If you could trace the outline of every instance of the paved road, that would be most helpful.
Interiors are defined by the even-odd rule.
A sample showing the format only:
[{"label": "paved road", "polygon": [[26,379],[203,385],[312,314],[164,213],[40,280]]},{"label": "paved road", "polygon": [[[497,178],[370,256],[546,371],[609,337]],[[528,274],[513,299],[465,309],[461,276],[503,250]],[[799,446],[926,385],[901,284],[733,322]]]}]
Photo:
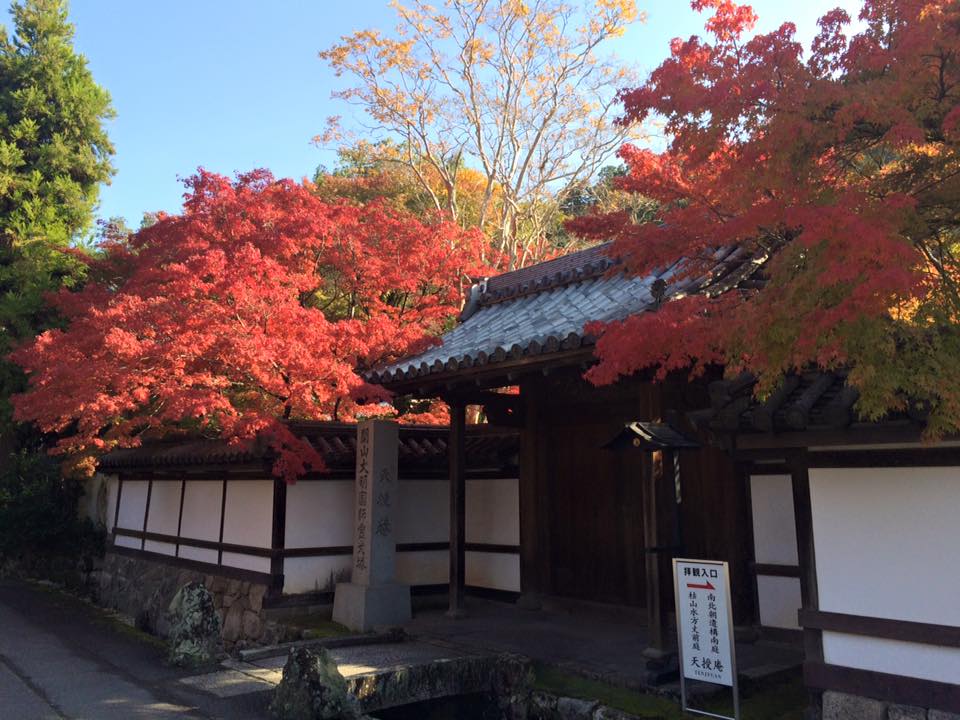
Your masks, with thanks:
[{"label": "paved road", "polygon": [[220,718],[234,720],[267,718],[268,692],[257,692],[225,698],[194,689],[180,681],[191,673],[167,666],[163,661],[163,649],[119,628],[101,612],[62,594],[22,583],[0,582],[0,720],[191,720]]}]

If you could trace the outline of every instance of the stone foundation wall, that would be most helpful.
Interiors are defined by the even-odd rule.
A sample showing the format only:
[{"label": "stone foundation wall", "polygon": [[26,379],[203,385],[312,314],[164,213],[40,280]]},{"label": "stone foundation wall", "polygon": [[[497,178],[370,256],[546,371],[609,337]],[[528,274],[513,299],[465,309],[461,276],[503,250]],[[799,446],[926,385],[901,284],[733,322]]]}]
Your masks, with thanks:
[{"label": "stone foundation wall", "polygon": [[960,720],[960,714],[919,707],[902,705],[834,691],[825,691],[823,695],[822,712],[822,720]]},{"label": "stone foundation wall", "polygon": [[150,559],[107,552],[99,578],[99,603],[134,618],[138,627],[161,637],[168,637],[170,628],[166,616],[167,608],[179,588],[192,581],[202,582],[211,593],[221,621],[224,644],[227,651],[255,645],[271,644],[276,640],[277,626],[266,621],[263,600],[267,590],[267,585],[190,570]]}]

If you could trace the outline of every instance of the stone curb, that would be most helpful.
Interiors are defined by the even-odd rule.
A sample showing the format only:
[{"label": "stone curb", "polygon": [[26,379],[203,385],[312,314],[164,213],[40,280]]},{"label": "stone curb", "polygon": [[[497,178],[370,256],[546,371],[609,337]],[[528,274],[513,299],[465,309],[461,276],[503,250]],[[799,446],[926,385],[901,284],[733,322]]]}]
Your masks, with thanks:
[{"label": "stone curb", "polygon": [[300,648],[323,648],[330,649],[344,647],[405,642],[408,638],[402,630],[391,630],[386,632],[373,633],[327,638],[321,638],[302,640],[262,647],[240,650],[239,655],[242,661],[249,662],[288,654],[290,650]]},{"label": "stone curb", "polygon": [[530,717],[534,720],[643,720],[640,717],[603,705],[597,701],[556,695],[542,690],[536,690],[531,694],[530,709]]}]

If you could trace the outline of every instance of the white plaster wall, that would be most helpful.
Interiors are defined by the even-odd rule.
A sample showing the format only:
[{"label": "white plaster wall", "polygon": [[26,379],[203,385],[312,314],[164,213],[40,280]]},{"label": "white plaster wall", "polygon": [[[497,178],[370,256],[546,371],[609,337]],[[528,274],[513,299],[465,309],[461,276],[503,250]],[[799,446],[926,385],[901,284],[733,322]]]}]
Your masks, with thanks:
[{"label": "white plaster wall", "polygon": [[[338,481],[322,481],[300,482],[287,487],[287,498],[285,548],[350,546],[353,542],[353,520],[354,486],[352,480]],[[292,558],[285,559],[285,571]]]},{"label": "white plaster wall", "polygon": [[751,475],[751,493],[755,558],[757,563],[791,565],[798,565],[797,544],[792,489],[792,478],[788,475],[764,475]]},{"label": "white plaster wall", "polygon": [[270,560],[269,558],[229,552],[224,551],[222,555],[222,565],[266,573],[270,572]]},{"label": "white plaster wall", "polygon": [[[285,546],[289,548],[351,546],[353,542],[353,480],[302,482],[288,487]],[[519,545],[518,480],[509,479],[469,480],[466,487],[466,541],[470,542],[512,545]],[[398,543],[448,542],[449,538],[449,484],[446,480],[406,479],[400,482],[395,509],[396,537]],[[519,592],[519,556],[514,554],[469,552],[466,558],[466,582],[470,585]],[[351,556],[313,558],[285,558],[285,593],[312,592],[326,587],[333,572],[350,572]],[[449,557],[446,550],[437,551],[398,552],[396,556],[397,581],[412,585],[446,584],[449,580]],[[229,507],[234,484],[230,484],[227,497]]]},{"label": "white plaster wall", "polygon": [[[273,510],[273,480],[234,480],[227,483],[224,521],[223,542],[227,543],[266,548],[271,547]],[[227,561],[225,552],[224,564],[235,564]],[[238,565],[238,567],[247,567],[247,565]],[[267,566],[269,570],[269,560]]]},{"label": "white plaster wall", "polygon": [[[148,481],[124,481],[120,498],[120,510],[117,524],[121,528],[142,531],[148,486]],[[139,546],[139,540],[136,545]]]},{"label": "white plaster wall", "polygon": [[881,639],[830,632],[824,631],[823,636],[824,659],[828,663],[897,675],[913,677],[947,683],[957,684],[960,673],[960,649]]},{"label": "white plaster wall", "polygon": [[798,618],[798,611],[802,604],[802,598],[799,578],[757,575],[759,605],[760,625],[767,627],[794,629],[799,629]]},{"label": "white plaster wall", "polygon": [[[862,468],[809,470],[820,610],[955,626],[959,623],[957,599],[960,595],[960,554],[955,551],[960,541],[960,525],[956,517],[960,502],[960,468]],[[960,650],[834,633],[824,633],[824,659],[829,663],[954,683],[960,675]]]},{"label": "white plaster wall", "polygon": [[176,535],[178,528],[181,482],[177,480],[155,480],[152,487],[147,528],[148,532]]},{"label": "white plaster wall", "polygon": [[396,553],[396,575],[398,582],[412,586],[419,585],[445,584],[449,582],[449,553],[445,550],[434,551],[400,552]]},{"label": "white plaster wall", "polygon": [[467,585],[516,592],[520,592],[520,561],[519,554],[467,552],[465,560],[465,580]]},{"label": "white plaster wall", "polygon": [[509,545],[519,545],[519,486],[518,479],[508,479],[472,480],[466,482],[466,541],[470,542]]},{"label": "white plaster wall", "polygon": [[[750,477],[755,561],[760,564],[798,565],[798,556],[791,476],[783,474],[755,474]],[[757,575],[757,584],[760,625],[768,627],[798,629],[798,611],[802,604],[799,579],[786,577]]]},{"label": "white plaster wall", "polygon": [[206,563],[217,564],[218,560],[218,552],[212,549],[191,547],[182,544],[180,547],[179,557]]},{"label": "white plaster wall", "polygon": [[[219,541],[222,482],[193,480],[185,482],[181,537],[213,541]],[[186,552],[187,548],[182,548],[181,556],[199,560],[200,558],[188,556]],[[216,551],[207,550],[203,553],[214,553],[212,562],[216,562]],[[122,493],[126,494],[126,482]],[[203,561],[211,562],[204,557]],[[191,550],[201,550],[195,547]]]},{"label": "white plaster wall", "polygon": [[176,545],[172,543],[160,542],[161,541],[146,540],[144,544],[144,550],[172,556],[176,554]]},{"label": "white plaster wall", "polygon": [[142,541],[138,538],[134,538],[126,536],[117,536],[114,540],[114,544],[118,546],[127,547],[137,549],[141,549]]},{"label": "white plaster wall", "polygon": [[327,591],[332,591],[338,579],[349,580],[352,563],[352,556],[331,556],[311,558],[295,558],[289,557],[284,559],[284,584],[283,593],[288,594]]},{"label": "white plaster wall", "polygon": [[396,535],[397,543],[445,542],[449,540],[449,483],[445,480],[404,480],[399,483],[399,494],[398,503],[395,509]]}]

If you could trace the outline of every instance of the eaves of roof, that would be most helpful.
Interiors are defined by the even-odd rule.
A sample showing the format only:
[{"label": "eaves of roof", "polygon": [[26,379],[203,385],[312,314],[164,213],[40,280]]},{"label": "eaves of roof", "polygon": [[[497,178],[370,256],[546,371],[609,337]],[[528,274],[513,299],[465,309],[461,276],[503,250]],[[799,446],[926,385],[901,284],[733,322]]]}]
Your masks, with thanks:
[{"label": "eaves of roof", "polygon": [[693,293],[719,294],[751,281],[770,254],[752,254],[740,248],[724,248],[714,252],[708,269],[694,278],[679,273],[682,262],[639,278],[617,270],[617,262],[608,256],[610,245],[603,245],[493,278],[475,287],[460,324],[441,338],[439,344],[422,353],[369,373],[368,379],[398,392],[411,392],[465,379],[500,375],[506,382],[513,371],[554,364],[579,364],[592,361],[592,349],[596,339],[584,330],[591,322],[614,322],[639,313],[653,310],[672,299]]},{"label": "eaves of roof", "polygon": [[754,395],[756,377],[746,372],[736,378],[713,382],[709,388],[711,403],[709,408],[689,414],[696,423],[722,435],[736,435],[738,448],[806,447],[810,445],[867,442],[918,442],[921,438],[930,409],[925,403],[909,403],[905,411],[891,413],[877,421],[863,421],[854,410],[860,392],[847,382],[847,371],[810,370],[785,376],[778,388],[762,399]]},{"label": "eaves of roof", "polygon": [[[269,472],[275,455],[263,442],[230,445],[227,441],[210,439],[152,442],[138,447],[115,450],[100,459],[98,468],[101,472],[112,473],[189,471],[193,472],[213,468],[221,469],[242,468]],[[356,426],[350,423],[312,422],[291,422],[291,430],[298,436],[308,441],[324,459],[327,472],[353,470],[356,453]],[[440,426],[400,425],[398,457],[402,473],[426,470],[446,471],[448,428]],[[517,436],[515,431],[482,426],[468,426],[466,441],[468,470],[491,470],[509,465],[517,451]]]}]

